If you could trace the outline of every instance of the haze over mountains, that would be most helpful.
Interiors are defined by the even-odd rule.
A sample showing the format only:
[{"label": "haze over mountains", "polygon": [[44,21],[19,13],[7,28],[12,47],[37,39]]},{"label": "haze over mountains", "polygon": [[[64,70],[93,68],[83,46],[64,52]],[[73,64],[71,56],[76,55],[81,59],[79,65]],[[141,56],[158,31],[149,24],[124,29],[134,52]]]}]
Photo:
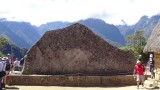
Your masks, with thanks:
[{"label": "haze over mountains", "polygon": [[[125,37],[130,34],[132,34],[136,31],[139,30],[143,30],[145,33],[146,38],[148,38],[150,36],[153,29],[158,22],[160,18],[160,15],[156,15],[149,18],[148,16],[142,16],[139,21],[135,24],[130,26],[128,25],[117,25],[117,26],[110,24],[105,23],[105,21],[98,19],[89,18],[89,19],[77,21],[80,23],[88,27],[95,33],[98,35],[99,35],[110,43],[115,46],[122,46],[126,44]],[[45,32],[49,30],[53,30],[63,28],[72,24],[74,23],[72,22],[60,22],[62,21],[54,22],[49,22],[45,24],[38,26],[31,25],[30,23],[26,22],[21,22],[9,21],[1,19],[0,20],[0,35],[4,35],[8,37],[11,43],[12,43],[20,47],[28,48],[29,49]]]},{"label": "haze over mountains", "polygon": [[29,48],[40,38],[40,36],[35,27],[29,23],[25,22],[21,22],[5,21],[1,21],[0,24],[0,35],[4,35],[8,37],[7,38],[11,41],[10,42],[20,47]]}]

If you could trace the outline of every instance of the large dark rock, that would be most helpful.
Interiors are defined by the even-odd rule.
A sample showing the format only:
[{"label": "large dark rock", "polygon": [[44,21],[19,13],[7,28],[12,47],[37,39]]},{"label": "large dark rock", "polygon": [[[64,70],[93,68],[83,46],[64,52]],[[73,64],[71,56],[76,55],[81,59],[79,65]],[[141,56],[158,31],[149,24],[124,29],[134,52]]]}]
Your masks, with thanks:
[{"label": "large dark rock", "polygon": [[93,33],[93,32],[83,25],[77,23],[75,24],[70,26],[62,29],[60,30],[55,30],[46,32],[43,36],[29,51],[26,58],[25,59],[25,67],[23,73],[24,74],[67,74],[71,75],[75,74],[75,75],[79,74],[88,75],[108,75],[119,74],[126,73],[124,74],[132,73],[134,64],[134,58],[132,54],[128,52],[122,51],[115,47],[114,47],[98,36]]}]

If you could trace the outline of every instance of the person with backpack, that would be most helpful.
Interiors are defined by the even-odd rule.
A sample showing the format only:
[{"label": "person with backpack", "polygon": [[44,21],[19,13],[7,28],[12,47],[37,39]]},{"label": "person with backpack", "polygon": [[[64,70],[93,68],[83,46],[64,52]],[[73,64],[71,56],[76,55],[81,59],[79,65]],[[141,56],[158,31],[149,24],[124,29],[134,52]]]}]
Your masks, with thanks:
[{"label": "person with backpack", "polygon": [[137,89],[139,89],[140,82],[142,84],[142,88],[144,86],[144,82],[145,78],[144,73],[145,69],[144,64],[142,64],[140,60],[137,60],[137,62],[135,66],[134,65],[134,70],[133,75],[137,82]]},{"label": "person with backpack", "polygon": [[4,58],[2,58],[0,62],[0,83],[1,81],[0,86],[0,90],[2,90],[3,85],[2,82],[3,79],[6,74],[5,70],[6,66],[6,63]]},{"label": "person with backpack", "polygon": [[10,71],[10,65],[5,62],[7,61],[3,58],[0,62],[0,83],[1,81],[0,86],[0,90],[2,90],[2,88],[5,88],[6,80],[6,78]]}]

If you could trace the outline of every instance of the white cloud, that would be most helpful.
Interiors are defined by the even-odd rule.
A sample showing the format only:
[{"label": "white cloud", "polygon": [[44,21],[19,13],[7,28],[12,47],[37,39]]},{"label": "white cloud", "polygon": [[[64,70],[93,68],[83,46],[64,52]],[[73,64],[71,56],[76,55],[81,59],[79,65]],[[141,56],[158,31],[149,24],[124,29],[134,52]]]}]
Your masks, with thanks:
[{"label": "white cloud", "polygon": [[160,1],[158,0],[0,0],[0,17],[4,17],[9,19],[10,20],[18,20],[31,22],[32,24],[39,25],[43,23],[54,21],[76,21],[81,19],[85,19],[90,17],[99,18],[104,20],[108,23],[117,24],[122,24],[121,20],[123,19],[125,21],[129,24],[133,24],[136,23],[141,16],[146,15],[151,16],[160,13],[160,9],[159,5]]}]

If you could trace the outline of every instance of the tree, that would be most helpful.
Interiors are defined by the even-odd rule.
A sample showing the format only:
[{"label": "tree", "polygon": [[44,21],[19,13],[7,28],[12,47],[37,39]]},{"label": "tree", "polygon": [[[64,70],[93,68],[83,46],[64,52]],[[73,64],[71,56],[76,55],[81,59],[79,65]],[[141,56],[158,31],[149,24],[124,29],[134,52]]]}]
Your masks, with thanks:
[{"label": "tree", "polygon": [[125,50],[131,50],[135,56],[135,57],[139,58],[139,55],[142,55],[142,58],[146,63],[147,61],[145,54],[143,52],[144,47],[146,44],[146,40],[144,36],[144,32],[142,31],[136,31],[135,33],[128,36],[126,38],[127,43],[127,47],[125,47]]},{"label": "tree", "polygon": [[145,46],[146,44],[146,40],[144,36],[144,32],[142,31],[136,31],[135,33],[130,35],[126,37],[127,45],[133,47],[134,46],[138,46],[136,45],[141,46]]},{"label": "tree", "polygon": [[2,51],[2,49],[4,46],[5,45],[9,43],[8,39],[4,36],[0,36],[0,51]]}]

